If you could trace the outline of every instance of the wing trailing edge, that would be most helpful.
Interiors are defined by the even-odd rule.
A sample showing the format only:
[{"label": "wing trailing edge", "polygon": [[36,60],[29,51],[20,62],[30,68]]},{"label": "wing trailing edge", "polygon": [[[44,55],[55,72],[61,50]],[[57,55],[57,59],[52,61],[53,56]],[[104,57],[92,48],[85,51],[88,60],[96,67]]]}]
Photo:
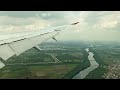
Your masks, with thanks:
[{"label": "wing trailing edge", "polygon": [[53,32],[46,33],[41,35],[41,34],[36,36],[27,38],[23,40],[21,40],[14,42],[7,43],[3,45],[0,46],[0,56],[3,60],[7,60],[8,59],[14,55],[18,55],[17,56],[30,49],[34,47],[39,45],[40,44],[53,37],[54,37],[60,33],[56,31],[55,31]]}]

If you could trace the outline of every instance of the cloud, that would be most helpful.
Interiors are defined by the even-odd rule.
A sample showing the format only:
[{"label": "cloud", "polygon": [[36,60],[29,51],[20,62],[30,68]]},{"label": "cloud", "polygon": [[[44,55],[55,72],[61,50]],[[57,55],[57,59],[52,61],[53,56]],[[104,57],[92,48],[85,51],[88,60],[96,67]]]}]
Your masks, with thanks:
[{"label": "cloud", "polygon": [[[72,40],[102,40],[100,41],[104,40],[115,41],[120,41],[119,39],[120,37],[120,30],[119,32],[120,24],[120,12],[110,11],[83,11],[81,12],[80,12],[79,16],[78,21],[80,21],[80,24],[75,27],[70,29],[70,31],[66,32],[67,33],[61,35],[61,40],[65,40],[63,39],[66,38],[65,41],[67,38],[67,40],[71,39]],[[67,37],[64,37],[65,36]]]},{"label": "cloud", "polygon": [[10,32],[10,33],[14,32],[18,32],[31,31],[43,29],[57,26],[62,25],[71,24],[71,23],[79,21],[80,23],[74,27],[68,28],[67,27],[68,31],[65,32],[58,36],[57,37],[62,40],[79,40],[83,39],[90,40],[97,39],[102,40],[107,39],[105,40],[110,40],[114,38],[114,40],[118,38],[120,33],[119,29],[120,27],[120,12],[118,11],[7,11],[1,11],[0,14],[0,33],[5,32],[5,33]]},{"label": "cloud", "polygon": [[[115,30],[117,31],[119,29],[120,19],[120,12],[112,11],[106,11],[102,12],[102,11],[98,13],[100,14],[96,17],[98,17],[98,21],[97,19],[98,22],[94,24],[94,26],[93,27],[97,30],[103,30],[101,31],[105,30],[109,30],[107,31],[112,30],[116,31]],[[93,16],[94,16],[94,15],[93,14]]]},{"label": "cloud", "polygon": [[43,11],[39,12],[35,11],[29,12],[31,11],[8,11],[10,12],[3,11],[5,12],[0,12],[0,24],[3,28],[5,26],[7,28],[6,26],[9,25],[7,26],[14,27],[21,27],[21,28],[25,26],[26,28],[31,29],[43,28],[47,26],[56,26],[61,25],[68,24],[72,23],[72,21],[75,15],[71,10],[71,12],[69,11],[67,12],[63,11],[59,12],[61,11],[50,11],[46,12],[48,11]]},{"label": "cloud", "polygon": [[18,17],[4,16],[0,16],[0,32],[3,32],[1,33],[6,32],[4,33],[8,32],[12,32],[10,33],[15,32],[20,32],[29,31],[33,30],[31,31],[36,30],[43,29],[49,27],[51,27],[49,26],[53,23],[47,20],[45,20],[41,18],[33,17],[29,17],[25,18],[21,17],[22,18]]}]

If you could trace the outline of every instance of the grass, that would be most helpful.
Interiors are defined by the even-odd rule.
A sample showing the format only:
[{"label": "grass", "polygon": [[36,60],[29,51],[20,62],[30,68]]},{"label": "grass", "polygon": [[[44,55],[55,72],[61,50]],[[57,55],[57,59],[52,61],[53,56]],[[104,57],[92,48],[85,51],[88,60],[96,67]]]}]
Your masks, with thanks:
[{"label": "grass", "polygon": [[45,65],[41,66],[31,66],[27,67],[27,66],[22,67],[24,66],[14,67],[15,66],[11,67],[7,67],[3,70],[2,68],[0,71],[0,78],[3,79],[7,79],[11,78],[9,79],[13,78],[18,79],[24,78],[23,79],[29,78],[34,79],[57,79],[65,75],[72,70],[78,65],[76,64],[66,64],[64,65],[47,65],[43,66]]},{"label": "grass", "polygon": [[6,65],[4,68],[0,69],[0,78],[4,78],[2,79],[9,78],[16,78],[21,79],[21,78],[42,79],[55,79],[66,78],[70,78],[70,79],[80,71],[88,67],[89,66],[89,62],[87,57],[87,53],[83,55],[83,50],[86,51],[82,48],[87,46],[84,44],[79,44],[77,45],[72,43],[70,44],[66,44],[64,47],[65,50],[48,50],[45,48],[48,48],[52,49],[57,48],[57,46],[63,49],[63,45],[64,44],[58,45],[54,45],[54,44],[50,46],[42,45],[46,47],[43,47],[47,50],[40,51],[42,52],[36,50],[33,48],[23,53],[19,56],[18,57],[14,56],[12,57],[8,60],[3,63],[7,64],[24,63],[26,64],[29,63],[49,62],[53,62],[54,61],[52,57],[49,55],[44,53],[51,53],[55,55],[59,60],[63,62],[64,63],[48,64],[42,64],[32,65],[34,64],[28,65],[14,65],[12,66]]}]

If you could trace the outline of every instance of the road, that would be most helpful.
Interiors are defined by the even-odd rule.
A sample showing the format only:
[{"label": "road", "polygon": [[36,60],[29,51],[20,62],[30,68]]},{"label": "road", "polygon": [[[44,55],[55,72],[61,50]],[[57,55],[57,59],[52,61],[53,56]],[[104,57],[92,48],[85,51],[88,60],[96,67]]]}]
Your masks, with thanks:
[{"label": "road", "polygon": [[61,63],[61,61],[57,59],[54,55],[51,55],[51,56],[55,61],[57,63]]}]

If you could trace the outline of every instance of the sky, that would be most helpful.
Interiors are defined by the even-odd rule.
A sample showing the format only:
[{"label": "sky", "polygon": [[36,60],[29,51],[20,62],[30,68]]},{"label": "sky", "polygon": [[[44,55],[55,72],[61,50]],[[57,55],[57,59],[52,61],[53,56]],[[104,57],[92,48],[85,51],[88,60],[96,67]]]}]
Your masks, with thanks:
[{"label": "sky", "polygon": [[55,37],[60,41],[75,41],[88,40],[92,41],[96,40],[103,41],[120,41],[120,29],[119,31],[120,25],[120,11],[0,11],[0,35],[16,33],[24,32],[28,32],[45,29],[47,28],[56,27],[56,26],[70,24],[76,22],[80,22],[79,24],[71,28],[68,28],[68,30],[64,32],[57,36]]}]

